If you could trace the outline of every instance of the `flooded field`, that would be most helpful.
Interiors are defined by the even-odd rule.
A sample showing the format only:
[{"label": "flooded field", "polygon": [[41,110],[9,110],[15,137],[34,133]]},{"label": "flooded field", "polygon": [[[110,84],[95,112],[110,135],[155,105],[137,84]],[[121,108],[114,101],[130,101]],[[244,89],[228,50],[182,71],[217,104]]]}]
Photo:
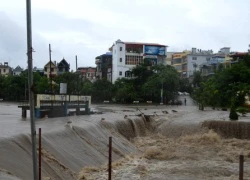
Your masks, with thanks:
[{"label": "flooded field", "polygon": [[[244,179],[250,179],[250,170],[249,166],[250,150],[250,141],[246,139],[226,138],[212,130],[201,128],[203,122],[208,120],[223,121],[228,122],[228,111],[224,111],[207,109],[204,111],[200,111],[192,104],[189,98],[187,106],[133,105],[128,106],[124,105],[93,105],[92,108],[101,113],[84,116],[72,116],[60,118],[42,119],[36,120],[36,128],[42,128],[42,173],[43,179],[63,179],[67,180],[84,179],[107,179],[108,175],[107,171],[108,155],[108,137],[113,136],[113,164],[112,179],[146,179],[150,180],[157,179],[238,179],[239,169],[239,154],[245,154],[245,170]],[[0,107],[0,179],[32,179],[31,141],[29,136],[30,132],[29,118],[25,119],[21,119],[21,110],[17,108],[17,104],[12,104],[1,102]],[[245,122],[250,120],[249,116],[245,117],[240,117],[240,121]]]}]

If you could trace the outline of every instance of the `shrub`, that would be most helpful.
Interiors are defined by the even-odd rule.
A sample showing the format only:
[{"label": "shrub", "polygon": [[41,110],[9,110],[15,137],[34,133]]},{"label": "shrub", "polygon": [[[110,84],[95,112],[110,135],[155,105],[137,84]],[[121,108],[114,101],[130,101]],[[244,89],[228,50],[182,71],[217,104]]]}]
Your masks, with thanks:
[{"label": "shrub", "polygon": [[238,115],[235,108],[231,108],[229,117],[231,121],[232,120],[238,120]]}]

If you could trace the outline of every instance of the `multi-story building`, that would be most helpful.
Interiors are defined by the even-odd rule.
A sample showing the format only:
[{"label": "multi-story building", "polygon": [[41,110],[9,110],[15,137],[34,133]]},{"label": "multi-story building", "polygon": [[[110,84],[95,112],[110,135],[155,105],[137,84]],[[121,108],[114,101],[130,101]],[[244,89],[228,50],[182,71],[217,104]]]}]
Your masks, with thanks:
[{"label": "multi-story building", "polygon": [[192,52],[188,51],[182,51],[184,52],[174,53],[172,56],[171,65],[180,73],[180,77],[187,77],[187,71],[188,73],[187,64],[187,58],[188,60],[187,56]]},{"label": "multi-story building", "polygon": [[231,67],[231,65],[237,63],[239,59],[243,58],[244,56],[248,54],[247,52],[241,53],[230,52],[230,47],[224,47],[219,50],[218,53],[214,54],[209,61],[200,65],[202,76],[209,76],[214,74],[216,70],[223,69],[229,67]]},{"label": "multi-story building", "polygon": [[57,73],[58,75],[62,74],[66,72],[69,72],[70,68],[70,64],[63,58],[57,65]]},{"label": "multi-story building", "polygon": [[211,50],[204,50],[193,48],[192,47],[192,51],[184,51],[180,53],[177,53],[173,54],[172,60],[172,64],[180,74],[180,76],[184,78],[188,78],[193,77],[194,72],[200,70],[200,66],[210,60],[213,55],[213,51]]},{"label": "multi-story building", "polygon": [[150,43],[127,42],[124,42],[120,40],[117,40],[110,49],[111,49],[112,53],[112,77],[111,82],[114,83],[118,78],[129,77],[131,76],[131,70],[137,65],[141,63],[146,59],[150,61],[152,65],[161,64],[166,64],[166,56],[167,46],[165,45]]},{"label": "multi-story building", "polygon": [[101,55],[97,57],[96,58],[96,62],[95,60],[96,66],[96,75],[97,79],[101,79],[104,78],[111,82],[112,82],[112,54],[111,52],[107,52],[106,54]]},{"label": "multi-story building", "polygon": [[57,70],[56,61],[52,62],[54,61],[49,61],[44,67],[44,75],[48,76],[47,77],[47,78],[54,77],[57,75]]},{"label": "multi-story building", "polygon": [[13,68],[9,67],[8,62],[4,62],[4,64],[0,63],[0,75],[6,76],[12,73],[12,69]]},{"label": "multi-story building", "polygon": [[175,54],[179,52],[167,52],[166,59],[166,64],[168,65],[172,65],[172,61],[174,53]]},{"label": "multi-story building", "polygon": [[84,79],[87,79],[91,81],[92,82],[96,80],[96,68],[92,67],[79,67],[78,69],[77,67],[77,72],[79,72],[81,77]]},{"label": "multi-story building", "polygon": [[211,50],[204,50],[193,48],[192,49],[191,53],[187,55],[187,68],[186,77],[192,77],[194,72],[200,70],[200,65],[206,63],[208,61],[210,61],[213,56],[213,51]]}]

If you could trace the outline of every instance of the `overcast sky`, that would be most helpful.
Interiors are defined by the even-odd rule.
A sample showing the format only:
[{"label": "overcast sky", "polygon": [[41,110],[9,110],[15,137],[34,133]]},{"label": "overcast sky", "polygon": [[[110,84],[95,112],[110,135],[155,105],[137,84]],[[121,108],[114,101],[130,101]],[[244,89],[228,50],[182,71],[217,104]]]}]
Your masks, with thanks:
[{"label": "overcast sky", "polygon": [[[247,51],[250,40],[250,0],[121,0],[32,0],[32,23],[34,56],[33,65],[42,68],[49,60],[49,52],[48,48],[50,42],[52,49],[52,60],[59,62],[63,57],[71,64],[71,70],[75,70],[76,65],[75,60],[75,55],[78,55],[78,67],[89,66],[95,66],[95,57],[108,51],[108,48],[118,39],[125,41],[158,43],[168,45],[168,51],[180,51],[194,47],[205,50],[212,49],[217,52],[221,47],[230,47],[234,51]],[[27,67],[26,46],[26,0],[1,0],[0,13],[0,63],[8,61],[10,66],[15,68],[18,64],[25,69]]]}]

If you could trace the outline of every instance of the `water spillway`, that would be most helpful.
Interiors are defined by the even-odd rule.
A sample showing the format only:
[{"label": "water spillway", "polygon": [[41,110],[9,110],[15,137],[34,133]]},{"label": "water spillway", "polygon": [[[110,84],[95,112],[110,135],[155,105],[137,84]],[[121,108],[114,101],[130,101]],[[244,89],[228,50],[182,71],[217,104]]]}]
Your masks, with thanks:
[{"label": "water spillway", "polygon": [[[146,125],[143,117],[136,117],[134,118],[124,119],[115,121],[111,121],[107,119],[91,122],[85,122],[84,126],[65,124],[65,127],[51,131],[42,133],[42,177],[49,177],[52,179],[63,179],[61,180],[77,179],[77,175],[83,167],[90,166],[99,166],[108,163],[108,140],[111,135],[113,142],[113,160],[116,160],[130,154],[138,151],[134,145],[128,140],[136,136],[145,134],[146,130]],[[8,138],[2,138],[0,145],[0,165],[2,172],[6,172],[14,177],[27,180],[32,178],[32,159],[31,142],[29,134],[21,134]]]}]

